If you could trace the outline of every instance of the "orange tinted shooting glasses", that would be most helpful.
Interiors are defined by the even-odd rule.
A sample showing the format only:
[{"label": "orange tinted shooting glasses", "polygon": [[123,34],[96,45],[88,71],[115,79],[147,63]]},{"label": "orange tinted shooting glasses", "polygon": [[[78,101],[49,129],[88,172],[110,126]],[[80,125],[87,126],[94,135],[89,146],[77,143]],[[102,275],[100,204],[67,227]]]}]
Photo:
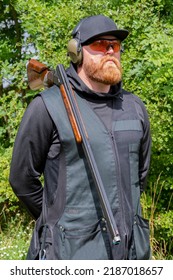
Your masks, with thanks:
[{"label": "orange tinted shooting glasses", "polygon": [[104,53],[108,51],[110,47],[115,51],[113,52],[117,52],[120,51],[121,47],[121,45],[120,41],[112,39],[101,39],[97,40],[87,45],[89,46],[91,50],[100,52],[104,52]]}]

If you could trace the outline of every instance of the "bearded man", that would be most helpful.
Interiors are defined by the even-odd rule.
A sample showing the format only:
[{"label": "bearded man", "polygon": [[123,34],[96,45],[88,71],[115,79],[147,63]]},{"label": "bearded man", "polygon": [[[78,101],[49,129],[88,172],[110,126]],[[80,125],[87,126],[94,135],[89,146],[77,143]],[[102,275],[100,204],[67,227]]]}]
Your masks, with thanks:
[{"label": "bearded man", "polygon": [[[57,86],[53,86],[35,97],[28,107],[23,118],[16,138],[11,165],[10,182],[16,194],[23,202],[33,217],[37,220],[27,257],[29,259],[39,259],[39,253],[44,254],[44,259],[85,259],[89,260],[110,259],[150,259],[150,254],[148,221],[143,219],[141,215],[140,196],[144,190],[150,162],[150,150],[151,144],[149,120],[144,104],[138,97],[122,88],[122,71],[120,59],[122,48],[121,43],[128,35],[128,30],[119,29],[111,18],[101,15],[97,15],[82,19],[74,29],[72,34],[73,38],[68,42],[68,54],[71,60],[70,66],[66,72],[80,110],[99,171],[104,184],[105,191],[119,232],[121,241],[117,244],[112,244],[109,229],[101,208],[98,197],[87,161],[81,148],[76,142],[66,114],[60,93]],[[39,179],[44,173],[44,187]],[[52,111],[56,112],[56,119],[52,118]]]}]

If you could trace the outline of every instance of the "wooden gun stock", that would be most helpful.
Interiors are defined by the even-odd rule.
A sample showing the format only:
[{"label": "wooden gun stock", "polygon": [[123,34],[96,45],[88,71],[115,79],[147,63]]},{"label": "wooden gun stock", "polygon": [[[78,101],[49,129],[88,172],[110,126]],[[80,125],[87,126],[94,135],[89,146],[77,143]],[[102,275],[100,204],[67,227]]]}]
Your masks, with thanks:
[{"label": "wooden gun stock", "polygon": [[48,87],[49,87],[53,85],[53,75],[52,71],[50,71],[46,65],[34,59],[30,59],[27,65],[27,74],[29,87],[33,90],[37,90],[44,87],[44,80],[46,73],[47,75],[47,82],[46,80]]}]

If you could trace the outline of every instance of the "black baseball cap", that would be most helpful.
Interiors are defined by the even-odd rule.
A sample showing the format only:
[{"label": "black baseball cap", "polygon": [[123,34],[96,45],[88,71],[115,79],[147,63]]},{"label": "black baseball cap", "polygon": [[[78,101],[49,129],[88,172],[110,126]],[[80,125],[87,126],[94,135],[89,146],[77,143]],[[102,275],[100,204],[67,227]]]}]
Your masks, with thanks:
[{"label": "black baseball cap", "polygon": [[121,41],[122,41],[127,37],[129,33],[128,30],[120,29],[117,28],[117,26],[113,20],[103,15],[93,15],[95,16],[90,16],[82,19],[77,25],[74,29],[72,33],[73,38],[77,38],[83,46],[87,41],[91,41],[101,36],[108,35],[112,35],[114,36]]}]

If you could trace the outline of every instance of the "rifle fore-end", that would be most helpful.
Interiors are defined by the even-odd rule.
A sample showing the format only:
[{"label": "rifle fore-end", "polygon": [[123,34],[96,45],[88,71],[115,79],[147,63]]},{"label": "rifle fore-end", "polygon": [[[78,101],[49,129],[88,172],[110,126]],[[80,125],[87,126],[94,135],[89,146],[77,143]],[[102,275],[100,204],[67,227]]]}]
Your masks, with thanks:
[{"label": "rifle fore-end", "polygon": [[63,85],[64,84],[60,85],[60,89],[63,99],[64,104],[66,108],[70,123],[71,123],[71,125],[75,138],[77,142],[78,143],[82,143],[82,138],[80,133],[79,130],[75,117],[73,113],[71,105],[68,98],[64,87]]}]

